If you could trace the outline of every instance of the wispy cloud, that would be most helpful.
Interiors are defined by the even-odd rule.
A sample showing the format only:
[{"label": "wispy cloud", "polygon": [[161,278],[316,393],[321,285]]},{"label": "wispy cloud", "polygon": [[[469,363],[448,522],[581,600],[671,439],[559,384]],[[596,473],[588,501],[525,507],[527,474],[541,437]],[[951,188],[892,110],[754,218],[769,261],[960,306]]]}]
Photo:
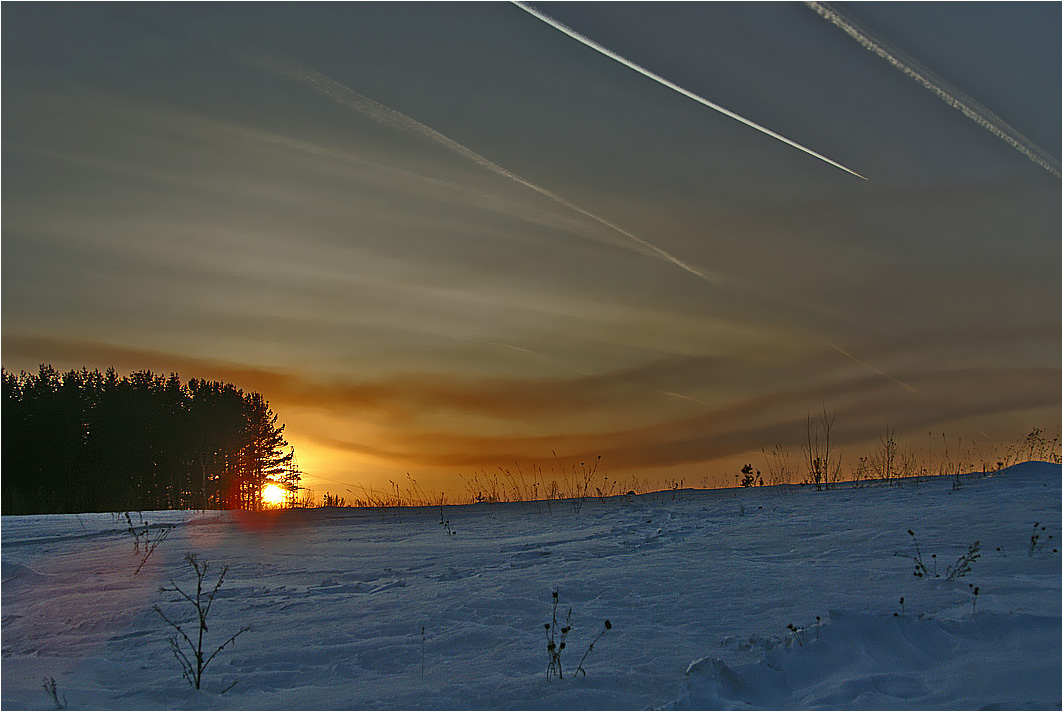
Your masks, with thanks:
[{"label": "wispy cloud", "polygon": [[289,406],[312,407],[346,413],[359,412],[385,417],[395,426],[413,423],[421,413],[441,412],[462,413],[465,417],[484,416],[522,422],[568,414],[581,417],[603,409],[643,409],[652,394],[704,404],[699,400],[673,392],[689,383],[726,384],[729,393],[741,384],[767,380],[768,374],[736,358],[675,357],[599,374],[562,378],[532,379],[425,374],[400,374],[378,379],[312,379],[290,372],[151,350],[116,346],[96,342],[28,336],[5,336],[4,346],[8,359],[22,359],[25,355],[40,356],[65,364],[101,363],[123,368],[147,368],[164,372],[177,371],[188,377],[226,379],[248,390],[259,390],[275,401]]},{"label": "wispy cloud", "polygon": [[897,69],[936,95],[947,104],[1010,145],[1025,156],[1057,177],[1061,177],[1059,161],[1016,130],[987,108],[940,77],[911,56],[877,36],[849,15],[827,3],[808,1],[805,5],[846,33],[866,49],[884,59]]},{"label": "wispy cloud", "polygon": [[[915,399],[873,374],[804,373],[797,384],[783,369],[754,368],[742,359],[674,358],[592,376],[564,379],[479,379],[439,374],[396,376],[373,381],[312,379],[299,374],[110,345],[33,337],[4,337],[5,358],[44,354],[58,363],[102,363],[225,380],[266,394],[281,415],[332,412],[345,424],[358,412],[377,425],[358,435],[347,426],[301,429],[306,441],[395,464],[434,468],[492,467],[518,460],[547,460],[553,450],[563,458],[592,458],[600,454],[613,470],[658,468],[736,456],[776,442],[799,447],[805,415],[824,404],[838,415],[838,444],[858,444],[875,438],[886,421],[901,431],[922,433],[926,427],[988,415],[998,416],[1056,408],[1061,381],[1058,368],[1000,368],[910,369],[901,375],[927,397]],[[685,411],[649,407],[648,391],[668,400],[676,384],[700,383],[717,396],[712,401],[685,404]]]},{"label": "wispy cloud", "polygon": [[912,400],[874,376],[860,376],[819,385],[787,389],[713,408],[689,417],[632,428],[530,435],[479,435],[468,431],[401,430],[372,441],[325,437],[322,444],[362,455],[430,467],[491,467],[516,461],[544,461],[555,451],[563,458],[586,459],[601,455],[610,468],[625,470],[664,467],[710,461],[740,455],[777,442],[791,448],[799,448],[807,413],[826,401],[837,415],[837,443],[841,446],[865,443],[878,435],[886,421],[902,432],[922,433],[926,427],[988,415],[998,416],[1052,408],[1057,401],[1061,375],[1054,369],[979,368],[906,374],[906,378],[939,396],[914,408]]},{"label": "wispy cloud", "polygon": [[254,58],[253,62],[271,71],[293,79],[311,88],[323,96],[354,110],[378,123],[425,138],[474,163],[484,169],[522,185],[606,227],[639,246],[647,254],[671,263],[708,282],[721,283],[725,278],[687,263],[669,252],[623,228],[512,172],[430,127],[398,111],[362,95],[337,81],[313,69],[294,62],[286,62],[265,58]]},{"label": "wispy cloud", "polygon": [[867,180],[864,176],[845,166],[776,132],[746,118],[680,86],[658,75],[630,60],[616,53],[537,9],[529,3],[514,1],[514,5],[559,31],[617,62],[670,89],[707,107],[788,145],[861,179]]},{"label": "wispy cloud", "polygon": [[[251,61],[271,71],[286,76],[306,85],[322,95],[354,110],[381,124],[423,137],[492,172],[521,184],[613,230],[649,250],[648,254],[671,263],[707,282],[720,286],[730,284],[724,277],[701,270],[626,230],[511,172],[423,123],[367,97],[313,69],[294,62],[258,57]],[[852,171],[808,149],[690,93],[693,98],[798,148],[860,177]],[[819,336],[814,337],[860,365],[910,391],[914,392],[911,386]],[[610,52],[575,33],[577,39],[613,56]],[[684,93],[688,92],[652,74],[647,75]],[[541,13],[520,3],[516,3],[525,10],[539,17]],[[793,325],[792,320],[776,315],[784,322]],[[544,15],[539,18],[553,24],[553,20]],[[628,62],[617,56],[618,61]],[[645,71],[635,65],[631,65],[641,71]]]}]

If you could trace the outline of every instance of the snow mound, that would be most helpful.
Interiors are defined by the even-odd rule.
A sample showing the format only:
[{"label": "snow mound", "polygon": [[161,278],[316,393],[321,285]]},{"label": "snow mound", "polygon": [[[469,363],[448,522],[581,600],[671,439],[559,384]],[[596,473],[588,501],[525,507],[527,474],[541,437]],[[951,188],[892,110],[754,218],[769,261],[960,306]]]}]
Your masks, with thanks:
[{"label": "snow mound", "polygon": [[831,611],[828,623],[791,632],[788,640],[768,651],[759,662],[730,667],[720,658],[701,658],[688,667],[684,694],[663,709],[804,709],[825,708],[848,709],[1058,709],[1061,705],[1061,634],[1059,618],[1013,613],[980,612],[959,621]]},{"label": "snow mound", "polygon": [[5,585],[10,585],[16,583],[22,583],[26,584],[43,582],[47,577],[28,566],[16,561],[4,559],[0,564],[0,584]]}]

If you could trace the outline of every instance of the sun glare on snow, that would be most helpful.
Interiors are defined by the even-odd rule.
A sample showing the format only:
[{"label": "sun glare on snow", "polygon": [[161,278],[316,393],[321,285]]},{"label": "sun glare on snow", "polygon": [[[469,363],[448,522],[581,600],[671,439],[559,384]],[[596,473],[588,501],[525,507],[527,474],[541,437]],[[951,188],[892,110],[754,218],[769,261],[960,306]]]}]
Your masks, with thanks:
[{"label": "sun glare on snow", "polygon": [[278,506],[284,504],[287,494],[285,489],[275,484],[268,484],[263,489],[261,494],[263,503],[268,506]]}]

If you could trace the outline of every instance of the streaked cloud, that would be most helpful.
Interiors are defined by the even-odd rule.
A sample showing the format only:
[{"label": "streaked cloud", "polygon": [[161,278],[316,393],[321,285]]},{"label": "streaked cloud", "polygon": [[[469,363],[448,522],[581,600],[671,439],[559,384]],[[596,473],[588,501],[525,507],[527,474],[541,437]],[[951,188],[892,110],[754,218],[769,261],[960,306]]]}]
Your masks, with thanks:
[{"label": "streaked cloud", "polygon": [[671,263],[701,279],[715,283],[724,281],[720,275],[713,274],[687,263],[674,255],[621,227],[581,207],[545,188],[527,180],[413,118],[362,95],[313,69],[296,63],[261,58],[253,61],[271,70],[308,85],[321,94],[358,112],[384,125],[421,136],[472,162],[488,171],[519,184],[554,201],[567,208],[606,227],[634,243],[648,254]]},{"label": "streaked cloud", "polygon": [[[47,354],[56,363],[103,362],[227,380],[245,389],[263,391],[305,441],[398,468],[423,468],[429,473],[467,471],[518,462],[546,462],[556,453],[565,463],[601,457],[611,471],[628,472],[726,460],[777,442],[797,451],[804,433],[804,420],[817,404],[828,404],[838,418],[837,445],[851,448],[876,437],[887,422],[901,434],[951,426],[953,434],[990,449],[999,444],[963,424],[984,416],[1020,418],[1033,411],[1052,412],[1063,382],[1057,368],[965,367],[943,370],[905,370],[899,375],[915,388],[916,397],[883,378],[863,373],[826,372],[800,386],[789,381],[783,368],[734,359],[677,358],[592,376],[549,380],[476,378],[439,374],[411,374],[373,381],[329,380],[236,364],[190,359],[180,355],[34,337],[6,337],[3,345],[9,359],[28,354]],[[329,427],[305,427],[301,413],[330,412],[333,420]],[[668,405],[672,387],[705,394],[706,400],[686,399]],[[343,436],[344,420],[366,424]],[[655,414],[647,424],[646,409]]]},{"label": "streaked cloud", "polygon": [[[775,442],[795,450],[799,449],[809,402],[831,402],[838,417],[837,445],[850,446],[875,438],[887,423],[908,432],[976,416],[1013,414],[1054,407],[1061,382],[1055,369],[969,370],[906,375],[906,379],[935,394],[917,407],[877,379],[862,376],[840,384],[774,393],[761,398],[746,400],[691,417],[639,428],[606,432],[566,432],[535,436],[480,436],[461,433],[418,431],[372,442],[325,439],[327,445],[388,460],[417,462],[423,467],[492,468],[502,463],[546,461],[554,451],[566,460],[592,460],[599,454],[610,467],[623,471],[707,462],[740,455]],[[963,429],[959,434],[970,440],[979,438]]]}]

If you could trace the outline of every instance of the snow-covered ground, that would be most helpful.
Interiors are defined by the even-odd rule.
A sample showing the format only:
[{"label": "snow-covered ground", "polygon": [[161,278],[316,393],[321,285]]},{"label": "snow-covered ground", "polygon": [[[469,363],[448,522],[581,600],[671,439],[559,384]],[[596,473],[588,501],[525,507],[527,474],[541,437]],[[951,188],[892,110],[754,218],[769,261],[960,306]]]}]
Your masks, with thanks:
[{"label": "snow-covered ground", "polygon": [[[563,709],[700,708],[1061,708],[1061,474],[1059,465],[1027,462],[993,476],[945,477],[820,492],[793,486],[667,493],[585,500],[579,512],[571,501],[446,507],[417,509],[324,509],[266,513],[144,513],[147,523],[176,525],[140,571],[126,522],[108,514],[2,518],[2,647],[0,704],[6,709],[54,709],[41,680],[54,678],[58,698],[70,708],[144,709],[559,708]],[[247,624],[253,627],[209,663],[200,691],[189,689],[169,648],[170,632],[152,605],[176,620],[190,621],[191,608],[176,592],[159,592],[171,579],[189,591],[188,551],[229,570],[208,617],[205,653]],[[561,616],[573,609],[561,678],[547,679],[547,637],[555,589]],[[966,575],[946,581],[946,573],[978,541],[978,555]],[[612,624],[585,659],[586,676],[573,671],[607,618]],[[916,544],[930,575],[914,577]]]}]

